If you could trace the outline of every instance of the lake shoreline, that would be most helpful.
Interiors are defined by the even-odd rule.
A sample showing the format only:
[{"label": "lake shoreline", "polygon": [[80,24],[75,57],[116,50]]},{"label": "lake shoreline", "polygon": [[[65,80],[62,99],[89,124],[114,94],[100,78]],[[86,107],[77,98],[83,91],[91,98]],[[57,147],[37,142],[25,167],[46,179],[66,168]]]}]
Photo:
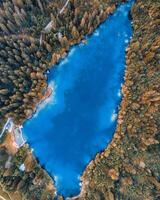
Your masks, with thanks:
[{"label": "lake shoreline", "polygon": [[[147,172],[146,179],[150,180],[150,177],[153,181],[157,178],[151,178],[151,170],[149,170],[154,162],[154,160],[151,161],[142,156],[138,155],[136,165],[139,166],[138,172],[136,172],[135,166],[129,163],[127,167],[127,157],[124,156],[125,150],[125,146],[122,142],[126,142],[128,149],[134,151],[126,141],[128,139],[132,142],[139,139],[141,141],[137,148],[140,151],[136,153],[139,154],[143,153],[142,155],[146,156],[147,151],[148,147],[155,146],[160,146],[159,143],[160,143],[156,138],[157,130],[155,121],[148,129],[150,128],[149,134],[153,134],[150,139],[147,143],[144,140],[145,136],[147,139],[147,134],[144,133],[143,136],[137,135],[137,134],[134,128],[134,124],[129,124],[125,129],[126,118],[129,111],[128,106],[133,105],[130,109],[130,111],[134,110],[138,112],[139,109],[145,107],[146,103],[146,99],[140,96],[140,102],[136,103],[129,101],[130,96],[136,95],[136,92],[131,94],[131,86],[135,83],[131,79],[133,71],[134,70],[137,77],[142,75],[139,73],[138,75],[138,70],[134,69],[135,61],[137,59],[130,57],[133,55],[135,56],[134,52],[138,49],[140,50],[139,38],[137,35],[138,31],[142,29],[140,25],[142,23],[140,19],[136,21],[137,17],[136,15],[138,12],[138,7],[142,6],[145,11],[150,8],[153,17],[153,13],[156,14],[156,6],[150,7],[150,3],[135,2],[131,14],[133,22],[133,36],[130,44],[126,52],[126,60],[125,81],[122,88],[122,100],[119,111],[118,116],[117,127],[112,140],[107,147],[102,153],[98,153],[96,157],[87,167],[82,177],[82,189],[81,193],[77,196],[69,199],[74,200],[81,200],[96,197],[93,195],[98,195],[96,177],[99,173],[97,165],[98,164],[103,166],[103,161],[106,165],[106,169],[105,171],[107,178],[107,183],[108,190],[105,197],[111,199],[128,198],[128,196],[124,196],[127,186],[132,188],[134,177],[140,173],[145,173]],[[150,117],[152,114],[155,115],[155,118],[151,118],[156,120],[156,109],[158,113],[157,105],[159,101],[158,94],[154,93],[156,99],[154,104],[152,104],[152,109],[154,110],[154,114],[151,112],[146,114],[146,117]],[[120,188],[120,192],[115,191],[111,183],[115,183],[122,180],[125,180],[123,187],[124,189]],[[132,200],[134,194],[136,197],[136,199],[140,199],[144,198],[148,194],[144,194],[140,193],[136,195],[134,193],[129,195]],[[153,57],[145,57],[143,61],[144,61],[149,68],[149,63],[153,61],[155,54],[153,54]],[[156,46],[159,42],[158,36],[155,32],[156,39],[152,51],[153,53],[158,46]],[[122,168],[125,167],[128,175],[127,174],[125,178],[121,177],[120,171],[124,169]],[[135,126],[141,126],[141,118],[137,116],[136,122]],[[114,159],[121,157],[122,157],[122,161],[120,160],[118,165],[114,165]],[[144,181],[144,185],[150,184],[150,188],[157,184],[155,183],[148,183]],[[150,18],[150,23],[154,28],[153,18]],[[148,38],[154,34],[153,32],[148,32]],[[147,28],[142,31],[146,34],[148,28],[144,27]],[[145,69],[145,64],[140,68]],[[159,191],[157,185],[155,191]],[[150,100],[148,100],[149,105],[151,106]],[[149,69],[147,73],[150,73],[151,69]],[[151,41],[149,41],[150,44],[153,45]],[[147,92],[151,95],[152,92]],[[105,187],[102,183],[102,188]],[[155,153],[156,157],[159,155]],[[138,85],[138,79],[136,83]],[[130,133],[126,133],[127,130]],[[141,88],[142,92],[144,90]],[[157,160],[158,165],[159,160]],[[144,122],[147,124],[147,121]],[[127,139],[123,139],[126,137]]]},{"label": "lake shoreline", "polygon": [[[104,24],[101,25],[97,31],[98,32],[102,32],[100,37],[99,39],[95,31],[92,36],[92,37],[88,37],[86,38],[88,42],[88,46],[90,46],[91,44],[91,49],[93,45],[92,46],[93,41],[92,40],[92,38],[94,38],[95,45],[96,43],[96,41],[101,41],[101,39],[100,38],[102,37],[106,43],[105,47],[106,46],[110,46],[110,43],[107,43],[109,35],[109,31],[106,30],[109,30],[114,33],[113,34],[117,43],[117,48],[115,47],[113,47],[114,50],[118,48],[121,49],[123,49],[122,54],[122,59],[120,59],[120,64],[118,65],[115,64],[115,70],[110,70],[109,67],[107,68],[104,68],[104,72],[108,69],[108,73],[115,74],[113,77],[114,87],[118,89],[115,89],[115,93],[108,96],[110,96],[115,95],[116,103],[117,105],[119,101],[119,97],[117,93],[120,88],[121,82],[117,85],[115,79],[114,81],[114,77],[122,77],[120,78],[120,82],[122,78],[123,80],[123,76],[122,74],[124,69],[125,63],[125,48],[127,47],[127,43],[126,40],[129,40],[131,36],[131,26],[130,21],[127,14],[128,14],[131,4],[132,3],[128,3],[128,4],[120,6],[117,10],[109,19],[110,19],[108,23],[107,19]],[[26,123],[26,127],[24,124],[24,133],[28,133],[29,143],[33,145],[32,147],[33,149],[37,139],[39,142],[38,136],[35,136],[34,138],[34,134],[36,131],[34,124],[41,124],[41,116],[44,122],[45,115],[43,114],[46,113],[46,117],[48,114],[48,119],[47,117],[48,122],[47,127],[50,127],[51,125],[50,120],[51,122],[50,118],[52,118],[52,121],[54,115],[48,111],[52,109],[53,114],[55,105],[54,104],[52,108],[52,103],[49,107],[49,103],[48,105],[45,113],[45,107],[42,112],[41,112],[34,118],[29,121],[31,122]],[[64,71],[64,75],[65,74],[65,70],[66,68],[66,73],[65,77],[67,77],[68,71],[67,69],[72,69],[72,65],[71,65],[72,61],[71,60],[75,58],[71,56],[73,55],[77,55],[74,50],[76,49],[72,47],[71,49],[71,53],[73,49],[74,54],[70,54],[70,52],[66,62],[65,57],[64,60],[61,60],[60,65],[55,66],[56,68],[60,67],[60,70],[52,69],[55,71],[51,71],[50,74],[49,76],[48,74],[48,84],[50,84],[50,81],[55,81],[55,83],[59,89],[59,90],[58,94],[62,89],[63,92],[63,87],[61,88],[60,84],[64,85],[62,81],[67,82],[67,80],[69,85],[71,84],[69,79],[65,79],[59,82],[56,82],[56,71],[63,75],[62,71]],[[116,16],[118,15],[122,16],[121,20],[118,21],[123,24],[125,21],[126,23],[126,25],[122,31],[122,29],[117,23]],[[121,54],[115,52],[116,61],[111,59],[110,63],[113,65],[119,61],[119,57]],[[101,55],[99,59],[99,60],[104,61],[104,65],[99,64],[99,66],[102,70],[106,62],[106,58],[105,57]],[[37,125],[37,131],[42,138],[43,136],[43,131],[46,138],[47,132],[45,132],[45,125],[42,133],[40,128],[39,130]],[[113,124],[111,123],[115,120],[110,118],[112,117],[107,115],[106,116],[108,123],[105,124]],[[45,163],[46,161],[46,167],[47,165],[47,161],[42,157],[44,156],[40,156],[41,154],[38,155],[42,163]],[[78,45],[77,48],[82,50],[87,48],[87,46],[82,45]],[[112,24],[112,22],[114,27],[119,27],[117,31],[115,31],[109,23],[111,20],[111,24]],[[105,134],[106,135],[105,137],[104,139],[106,142],[106,139],[105,138],[110,138],[112,136],[109,136],[107,137],[107,134]],[[109,87],[113,87],[111,83],[109,81],[108,86]],[[111,111],[108,107],[108,112],[110,113],[114,111],[112,109]],[[56,171],[56,169],[53,169],[52,177],[54,177],[54,171]],[[118,33],[121,34],[121,39],[118,37],[117,36]],[[70,62],[70,67],[67,68],[67,63]],[[50,132],[56,132],[59,130],[53,130],[50,130]],[[99,45],[103,45],[99,42],[97,42],[97,45],[100,47]],[[111,108],[115,110],[116,108],[111,105]],[[102,75],[102,79],[104,77],[104,81],[107,78]],[[40,152],[40,149],[39,150],[35,148],[35,151]],[[56,98],[57,103],[58,105],[58,95]],[[102,90],[100,89],[104,87],[102,86],[97,90]],[[90,159],[92,160],[94,158],[93,155]],[[126,14],[124,16],[123,14],[123,10]],[[95,69],[94,70],[96,71],[97,67],[96,67],[91,70]],[[51,78],[54,73],[54,79]],[[95,59],[92,59],[90,58],[90,62]],[[56,137],[52,140],[55,141],[56,141]],[[81,172],[81,173],[77,175],[82,175],[83,172]],[[97,104],[98,102],[98,94],[97,96]],[[61,106],[59,103],[59,106],[63,107],[63,103]],[[94,134],[94,128],[92,134],[93,136]],[[103,147],[106,147],[107,144],[107,142],[105,146],[104,144]],[[101,85],[104,83],[100,82],[100,86]],[[85,88],[88,85],[84,86],[84,91],[85,89]],[[85,113],[85,111],[80,110],[83,112],[81,113]],[[73,65],[73,70],[75,67],[73,63]],[[79,107],[81,105],[80,101],[79,103]],[[32,137],[33,134],[34,139],[31,139]],[[81,70],[81,64],[80,66],[78,65],[80,68]],[[106,125],[107,128],[110,125]],[[61,124],[63,121],[64,120],[61,120]],[[118,44],[118,40],[119,42],[121,44]],[[106,52],[108,48],[106,47]],[[108,55],[107,53],[103,55]],[[82,59],[84,59],[85,60],[86,59],[82,57]],[[98,64],[100,62],[97,62],[97,66]],[[62,64],[64,66],[61,66],[61,62]],[[92,66],[95,66],[91,64],[89,64]],[[68,120],[66,119],[64,123]],[[93,126],[88,124],[88,126]],[[48,170],[51,170],[49,168],[48,166]],[[90,66],[87,67],[90,69]],[[118,74],[121,73],[121,76]],[[67,95],[64,97],[67,98]],[[54,142],[53,141],[53,146],[54,146]],[[51,161],[54,162],[54,159]],[[96,44],[95,46],[94,44],[95,48],[96,48]],[[122,61],[123,59],[123,63],[122,65]],[[70,74],[72,70],[70,70]],[[100,72],[98,71],[96,72],[98,73]],[[98,82],[97,80],[97,84],[98,86]],[[74,75],[71,76],[75,77]],[[104,49],[104,47],[101,48]],[[93,54],[92,57],[94,57]],[[61,69],[64,68],[64,70]],[[62,101],[60,100],[59,100],[60,102]],[[81,126],[80,123],[79,126]],[[113,131],[111,130],[110,130],[111,132]],[[43,142],[44,144],[46,143],[44,142]],[[63,157],[62,154],[61,157]],[[60,79],[61,75],[59,78]],[[105,86],[105,81],[104,84]],[[82,108],[83,110],[83,105]],[[75,150],[76,152],[76,147]],[[47,166],[46,169],[47,171]],[[117,76],[116,74],[117,72]],[[119,78],[118,79],[119,82]],[[40,147],[40,143],[39,146]]]},{"label": "lake shoreline", "polygon": [[[106,10],[105,17],[103,17],[103,20],[99,22],[99,24],[93,29],[86,34],[84,35],[78,35],[80,36],[76,39],[69,41],[69,49],[74,46],[80,44],[78,43],[83,42],[85,45],[85,37],[90,35],[95,31],[93,30],[97,29],[109,16],[110,15],[117,9],[115,8],[119,6],[115,4],[111,6],[109,6]],[[46,95],[45,96],[48,86],[47,84],[44,89],[43,87],[43,95],[41,95],[39,99],[33,107],[32,105],[32,110],[29,110],[26,115],[25,119],[22,118],[20,122],[19,121],[19,120],[14,123],[18,126],[22,126],[20,125],[26,122],[25,121],[32,117],[36,111],[38,106],[46,100],[52,94]],[[51,66],[47,69],[49,69],[53,67],[66,57],[66,56],[68,53],[69,52],[68,47],[66,48],[61,48],[59,52],[57,53],[52,54],[52,56],[51,60],[48,64],[48,66]],[[53,185],[52,193],[56,194],[56,189]],[[25,148],[29,145],[26,143],[22,148],[22,149]],[[45,173],[45,169],[41,166],[41,167],[44,171]],[[50,178],[54,183],[54,181],[50,176]],[[19,152],[21,149],[19,149],[18,154]],[[34,157],[35,157],[34,153],[33,156]],[[54,92],[53,90],[52,93]],[[39,163],[38,164],[39,166]]]},{"label": "lake shoreline", "polygon": [[[83,180],[84,184],[86,181],[87,185],[82,195],[85,200],[86,191],[92,190],[90,189],[95,187],[94,186],[93,182],[91,188],[90,184],[90,181],[87,181],[87,176],[92,177],[94,177],[95,174],[92,172],[91,174],[92,169],[94,168],[96,172],[96,167],[95,167],[98,162],[101,163],[102,157],[108,158],[113,150],[117,151],[117,157],[123,153],[117,148],[117,144],[120,139],[124,141],[125,142],[127,146],[126,140],[124,140],[125,130],[121,131],[122,127],[124,130],[123,121],[123,117],[125,116],[126,112],[126,103],[128,104],[127,102],[123,100],[122,102],[121,109],[119,113],[118,126],[116,134],[114,135],[114,139],[112,139],[116,142],[111,142],[111,143],[102,155],[98,154],[94,162],[90,162],[92,163],[87,167],[87,171],[86,172],[83,176]],[[140,4],[145,11],[148,7],[151,11],[150,15],[153,17],[156,16],[156,1],[152,9],[148,2],[144,2],[144,3],[139,2],[135,4],[134,12],[133,10],[132,13],[132,17],[134,14],[134,18],[136,18],[136,13],[138,17],[138,13],[136,9]],[[126,77],[125,84],[123,88],[124,98],[127,99],[129,94],[128,89],[132,83],[130,81],[129,76],[130,72],[128,70],[126,73]],[[112,182],[116,181],[117,180],[118,172],[117,167],[109,173],[110,176],[107,175],[107,180],[112,180]],[[130,47],[129,46],[129,51],[128,55],[135,51],[133,49],[137,49],[138,52],[138,44],[133,43],[135,44]],[[140,31],[139,25],[140,21],[136,22],[133,22],[133,26],[135,27],[135,31],[137,31],[137,26]],[[110,197],[113,199],[113,194],[111,190],[108,191],[107,196],[109,192]],[[132,59],[128,58],[127,62],[127,66],[130,64]],[[133,172],[134,174],[134,168],[128,167],[130,169],[128,169],[131,173]],[[150,55],[150,59],[149,57],[147,63],[151,60],[151,62],[154,56]],[[125,181],[128,181],[129,185],[130,185],[132,181],[128,179],[125,179]],[[143,172],[143,167],[144,165],[142,161],[141,162],[142,170]],[[133,127],[128,127],[129,130],[133,129]],[[143,16],[147,17],[148,15],[145,13]],[[109,167],[113,169],[113,165]],[[109,188],[113,188],[113,186],[109,186]],[[135,110],[137,105],[134,105]],[[115,159],[111,158],[109,159],[113,160]],[[137,69],[137,73],[141,74],[139,73]],[[138,121],[134,123],[139,123]],[[88,196],[90,194],[88,191]],[[153,144],[156,141],[152,142]],[[152,68],[150,71],[152,72]],[[121,147],[123,151],[124,151],[122,147]],[[139,38],[137,35],[136,37]],[[152,143],[151,142],[147,141],[150,143]],[[143,19],[140,20],[143,21]],[[155,109],[154,106],[153,109]],[[108,175],[108,170],[107,173]],[[92,179],[91,177],[90,180]],[[135,37],[135,33],[134,36]]]}]

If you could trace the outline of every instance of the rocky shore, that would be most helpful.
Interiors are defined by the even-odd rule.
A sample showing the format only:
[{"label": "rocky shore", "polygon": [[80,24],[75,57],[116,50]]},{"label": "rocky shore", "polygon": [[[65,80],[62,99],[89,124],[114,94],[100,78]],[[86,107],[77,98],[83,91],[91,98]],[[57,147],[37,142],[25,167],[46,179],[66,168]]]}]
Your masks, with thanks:
[{"label": "rocky shore", "polygon": [[[123,87],[123,99],[119,113],[117,130],[111,143],[107,149],[102,153],[97,155],[95,160],[90,163],[82,176],[83,184],[81,195],[75,199],[90,200],[107,199],[155,200],[160,198],[160,168],[159,145],[160,137],[158,133],[159,122],[160,104],[159,84],[160,80],[159,71],[160,49],[159,51],[160,41],[159,33],[160,27],[160,14],[159,16],[160,4],[159,0],[137,0],[132,10],[131,15],[133,19],[134,36],[127,51],[126,63],[127,67],[125,79],[125,83]],[[58,14],[65,2],[62,0],[39,0],[35,1],[29,0],[0,1],[0,92],[0,126],[3,125],[7,118],[12,117],[15,123],[20,124],[32,114],[38,102],[42,100],[47,87],[45,71],[51,66],[56,63],[65,55],[71,46],[81,41],[86,34],[90,34],[100,23],[106,19],[109,14],[115,10],[117,4],[123,2],[123,0],[95,0],[85,1],[71,0],[61,15]],[[53,182],[44,170],[40,167],[28,146],[26,145],[13,155],[6,146],[0,147],[0,182],[7,191],[11,194],[11,198],[15,199],[13,192],[15,191],[20,195],[16,199],[35,200],[48,200],[53,199],[55,192]],[[46,26],[52,20],[52,29],[47,33],[43,31]],[[10,155],[12,158],[11,167],[6,170],[5,165]],[[19,167],[23,163],[27,166],[25,171],[22,172]],[[42,34],[42,42],[39,41]]]}]

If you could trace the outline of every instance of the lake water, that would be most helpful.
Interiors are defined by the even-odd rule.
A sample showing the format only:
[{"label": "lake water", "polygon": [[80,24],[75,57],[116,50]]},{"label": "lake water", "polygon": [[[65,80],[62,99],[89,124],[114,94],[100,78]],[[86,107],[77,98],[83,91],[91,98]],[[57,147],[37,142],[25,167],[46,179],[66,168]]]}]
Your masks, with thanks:
[{"label": "lake water", "polygon": [[88,163],[94,158],[96,154],[104,149],[111,140],[116,127],[116,115],[121,98],[120,90],[124,75],[125,67],[125,50],[132,35],[131,21],[128,16],[133,0],[120,6],[113,15],[108,18],[90,37],[87,37],[87,44],[81,44],[72,48],[68,56],[63,60],[57,66],[53,68],[48,76],[48,84],[54,88],[54,93],[44,103],[40,105],[35,115],[24,124],[23,130],[28,142],[33,149],[36,156],[40,162],[54,179],[58,194],[62,194],[66,197],[77,195],[80,191],[80,178]]}]

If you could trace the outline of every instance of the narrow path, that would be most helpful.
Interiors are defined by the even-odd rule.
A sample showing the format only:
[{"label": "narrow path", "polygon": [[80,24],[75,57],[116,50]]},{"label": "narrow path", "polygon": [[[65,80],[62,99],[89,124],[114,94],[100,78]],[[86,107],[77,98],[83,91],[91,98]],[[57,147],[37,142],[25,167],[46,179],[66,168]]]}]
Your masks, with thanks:
[{"label": "narrow path", "polygon": [[12,120],[13,119],[9,118],[8,119],[2,130],[1,135],[0,133],[0,138],[1,138],[6,130],[10,130],[13,124]]},{"label": "narrow path", "polygon": [[[50,21],[46,26],[44,29],[44,32],[47,32],[51,30],[53,21]],[[67,0],[65,4],[59,12],[58,14],[62,14],[65,9],[67,6],[70,0]]]},{"label": "narrow path", "polygon": [[60,10],[59,14],[63,13],[63,12],[67,6],[70,0],[67,0],[65,4],[61,10]]}]

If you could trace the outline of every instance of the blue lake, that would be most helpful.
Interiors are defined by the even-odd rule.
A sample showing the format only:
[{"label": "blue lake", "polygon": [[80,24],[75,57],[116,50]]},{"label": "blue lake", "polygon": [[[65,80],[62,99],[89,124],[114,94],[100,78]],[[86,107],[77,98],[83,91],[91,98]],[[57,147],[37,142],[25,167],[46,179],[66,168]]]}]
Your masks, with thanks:
[{"label": "blue lake", "polygon": [[28,142],[33,149],[36,156],[41,163],[54,179],[58,194],[62,194],[66,197],[77,195],[80,191],[80,178],[88,163],[94,158],[96,154],[104,149],[111,140],[116,127],[116,115],[121,99],[120,91],[123,80],[125,68],[125,50],[129,42],[132,35],[132,31],[131,22],[129,18],[129,14],[133,1],[129,2],[120,6],[113,15],[112,15],[89,37],[87,37],[87,44],[81,44],[73,47],[67,57],[51,70],[48,76],[48,84],[52,87],[54,87],[54,91],[50,98],[40,106],[34,116],[25,123],[23,128],[23,132],[26,137]]}]

